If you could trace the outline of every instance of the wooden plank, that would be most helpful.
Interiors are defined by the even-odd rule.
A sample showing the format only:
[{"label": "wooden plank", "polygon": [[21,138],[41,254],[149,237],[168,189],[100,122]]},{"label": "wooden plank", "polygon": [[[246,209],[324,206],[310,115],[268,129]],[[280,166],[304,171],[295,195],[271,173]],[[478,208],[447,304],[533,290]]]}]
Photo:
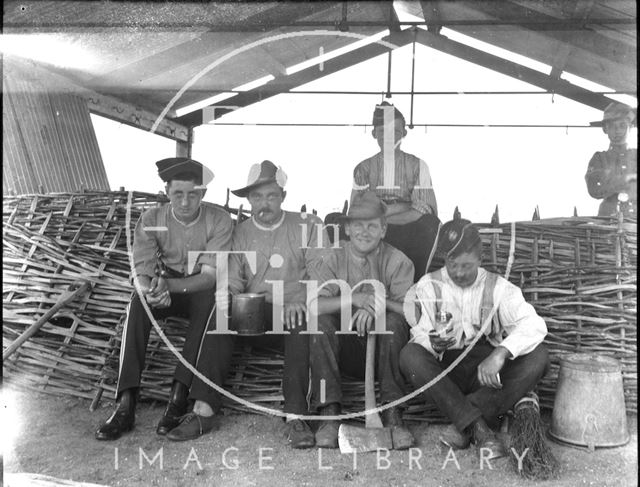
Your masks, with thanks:
[{"label": "wooden plank", "polygon": [[[282,76],[263,86],[249,91],[237,94],[230,98],[212,106],[234,106],[240,108],[291,90],[297,87],[354,65],[390,51],[389,47],[376,42],[324,62],[322,71],[316,65],[287,76]],[[413,41],[413,33],[408,30],[393,33],[380,40],[401,47]],[[191,126],[201,125],[203,121],[203,110],[199,110],[176,119],[179,123]],[[216,119],[234,109],[220,108],[214,112]],[[209,107],[208,113],[212,113]]]}]

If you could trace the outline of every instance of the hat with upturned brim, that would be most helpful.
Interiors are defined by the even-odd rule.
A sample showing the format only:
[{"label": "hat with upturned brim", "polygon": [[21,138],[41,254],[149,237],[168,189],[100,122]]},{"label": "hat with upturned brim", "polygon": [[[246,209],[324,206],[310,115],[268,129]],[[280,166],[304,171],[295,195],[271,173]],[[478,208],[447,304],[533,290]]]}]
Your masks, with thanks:
[{"label": "hat with upturned brim", "polygon": [[184,157],[174,157],[160,160],[156,162],[159,177],[167,183],[173,180],[178,176],[182,177],[188,175],[193,177],[197,185],[206,186],[214,177],[213,172],[201,163],[190,158]]},{"label": "hat with upturned brim", "polygon": [[600,121],[589,122],[591,126],[603,127],[606,122],[616,120],[627,120],[630,125],[635,125],[637,116],[636,109],[628,105],[618,102],[611,102],[605,109],[603,113],[603,119]]},{"label": "hat with upturned brim", "polygon": [[377,195],[374,191],[368,191],[356,195],[346,215],[339,217],[341,221],[346,222],[356,220],[368,220],[383,217],[386,213],[386,205]]},{"label": "hat with upturned brim", "polygon": [[287,179],[286,173],[281,168],[270,161],[266,160],[261,163],[252,165],[250,169],[246,186],[231,192],[238,197],[247,197],[252,190],[262,185],[275,182],[279,186],[284,189]]},{"label": "hat with upturned brim", "polygon": [[481,243],[481,238],[478,230],[475,225],[468,220],[464,219],[454,219],[442,225],[438,235],[437,250],[437,254],[443,256],[451,257],[470,250],[479,243]]}]

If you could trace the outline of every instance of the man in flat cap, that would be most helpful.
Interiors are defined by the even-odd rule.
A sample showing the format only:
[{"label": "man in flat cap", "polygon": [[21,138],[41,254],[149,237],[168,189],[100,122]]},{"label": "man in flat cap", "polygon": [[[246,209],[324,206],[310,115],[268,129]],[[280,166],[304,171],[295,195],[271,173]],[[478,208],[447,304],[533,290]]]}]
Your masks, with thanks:
[{"label": "man in flat cap", "polygon": [[372,134],[380,149],[379,153],[359,163],[354,169],[351,202],[357,195],[369,190],[373,191],[387,204],[387,227],[385,241],[401,251],[413,262],[415,269],[415,282],[424,275],[430,253],[433,247],[439,222],[437,215],[437,203],[428,166],[423,160],[400,149],[400,143],[407,134],[404,117],[398,109],[386,101],[375,107],[373,118],[373,129]]},{"label": "man in flat cap", "polygon": [[[399,354],[409,337],[409,327],[403,316],[402,304],[407,292],[413,284],[414,267],[411,261],[401,252],[382,240],[387,229],[385,205],[374,192],[369,191],[355,197],[344,220],[346,233],[351,238],[340,248],[329,249],[321,265],[311,270],[311,278],[316,280],[319,287],[317,302],[319,334],[311,335],[310,350],[310,361],[312,381],[312,408],[327,416],[340,415],[342,401],[341,374],[364,378],[367,334],[372,332],[376,319],[376,299],[382,299],[381,308],[385,314],[385,334],[378,334],[376,348],[376,374],[380,383],[380,399],[383,405],[404,397],[404,381],[399,368]],[[382,411],[384,425],[391,428],[394,449],[407,449],[413,445],[414,439],[410,431],[404,426],[399,407],[391,407]],[[316,447],[338,448],[338,420],[325,420],[316,431]],[[339,285],[332,281],[337,279],[347,282],[350,290],[350,300],[345,300]],[[381,283],[383,290],[377,294],[372,285],[361,281],[373,279]],[[325,380],[325,394],[321,394],[321,380]],[[346,329],[353,330],[351,334],[335,334]],[[341,322],[345,305],[348,309],[344,316],[346,323]]]},{"label": "man in flat cap", "polygon": [[[144,364],[146,348],[152,323],[142,303],[145,299],[155,319],[175,315],[185,315],[189,320],[182,355],[187,362],[195,366],[204,333],[214,302],[215,278],[215,261],[211,255],[203,254],[197,257],[197,251],[229,251],[231,243],[232,220],[226,211],[202,200],[213,175],[203,164],[189,158],[178,157],[160,160],[156,163],[160,178],[166,183],[165,190],[170,202],[144,212],[136,225],[133,245],[134,277],[142,290],[141,294],[135,293],[129,306],[122,339],[117,390],[117,408],[109,419],[94,433],[98,440],[114,440],[134,427],[136,397]],[[186,413],[188,391],[192,381],[192,374],[183,364],[178,364],[175,371],[169,402],[157,427],[157,434],[165,435],[178,424],[180,417]]]},{"label": "man in flat cap", "polygon": [[[444,258],[445,268],[425,275],[419,282],[416,291],[421,309],[421,316],[417,325],[411,329],[412,338],[400,354],[400,366],[404,375],[416,389],[430,382],[462,354],[467,354],[456,367],[424,392],[424,398],[434,402],[443,415],[447,416],[454,424],[441,436],[441,441],[452,448],[467,448],[473,440],[477,446],[480,455],[486,459],[504,456],[504,447],[491,428],[497,426],[498,417],[504,414],[539,382],[548,367],[548,353],[543,343],[547,330],[545,322],[524,299],[520,289],[505,279],[480,267],[482,247],[479,231],[468,220],[458,219],[445,223],[440,230],[436,250]],[[484,325],[484,332],[472,347],[472,342],[482,331]],[[494,310],[493,319],[488,322]]]},{"label": "man in flat cap", "polygon": [[[283,303],[283,334],[279,333],[255,338],[241,337],[258,345],[284,345],[284,362],[283,381],[284,411],[287,415],[286,434],[292,448],[311,448],[314,444],[314,436],[308,424],[296,417],[308,413],[307,397],[309,382],[309,335],[300,333],[306,326],[306,287],[301,281],[308,279],[309,270],[319,262],[329,240],[322,227],[322,222],[317,216],[284,211],[281,206],[286,196],[285,190],[286,176],[282,169],[268,160],[251,167],[246,187],[233,191],[236,196],[246,197],[251,205],[251,217],[235,227],[231,250],[254,253],[257,265],[253,269],[245,254],[232,254],[229,261],[229,289],[232,294],[253,293],[265,295],[267,328],[275,328],[272,313],[276,303]],[[221,394],[196,378],[189,397],[196,400],[192,415],[186,416],[181,425],[168,435],[169,439],[177,441],[194,439],[214,429],[216,416],[221,406]],[[236,336],[227,334],[208,334],[203,346],[207,353],[201,354],[197,369],[213,382],[221,386],[227,375]]]},{"label": "man in flat cap", "polygon": [[635,124],[636,116],[636,110],[627,105],[617,102],[613,102],[605,108],[602,121],[592,122],[592,126],[601,126],[603,131],[607,134],[610,141],[609,150],[596,152],[591,159],[585,177],[589,194],[594,198],[603,200],[599,207],[598,216],[612,216],[617,214],[618,204],[625,217],[637,218],[637,149],[627,147],[627,138],[630,128]]}]

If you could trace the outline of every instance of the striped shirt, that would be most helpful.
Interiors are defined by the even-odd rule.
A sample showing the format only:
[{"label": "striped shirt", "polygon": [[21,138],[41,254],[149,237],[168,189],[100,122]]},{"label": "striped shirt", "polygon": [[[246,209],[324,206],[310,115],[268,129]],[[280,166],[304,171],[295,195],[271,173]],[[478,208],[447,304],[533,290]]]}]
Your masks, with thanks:
[{"label": "striped shirt", "polygon": [[[487,340],[495,347],[499,345],[507,349],[514,358],[531,352],[543,341],[547,333],[546,324],[531,305],[525,301],[520,289],[502,277],[498,277],[493,296],[502,329],[502,336],[495,337],[487,336]],[[451,335],[456,337],[456,344],[449,349],[461,349],[468,346],[481,328],[481,310],[483,293],[487,272],[484,268],[479,268],[476,280],[471,286],[464,288],[455,285],[448,275],[445,267],[441,271],[441,282],[442,298],[441,311],[451,312],[453,328]],[[412,328],[412,342],[419,344],[441,360],[442,354],[435,353],[430,344],[429,331],[434,329],[436,296],[434,291],[433,272],[424,276],[417,284],[416,293],[421,309],[421,317],[417,325]],[[491,325],[488,326],[487,332],[491,330]]]},{"label": "striped shirt", "polygon": [[353,175],[354,183],[352,198],[356,193],[372,190],[386,203],[406,202],[422,214],[431,213],[437,216],[437,203],[428,166],[424,161],[413,155],[402,151],[395,151],[394,164],[389,164],[385,168],[383,153],[381,152],[361,162],[355,167]]}]

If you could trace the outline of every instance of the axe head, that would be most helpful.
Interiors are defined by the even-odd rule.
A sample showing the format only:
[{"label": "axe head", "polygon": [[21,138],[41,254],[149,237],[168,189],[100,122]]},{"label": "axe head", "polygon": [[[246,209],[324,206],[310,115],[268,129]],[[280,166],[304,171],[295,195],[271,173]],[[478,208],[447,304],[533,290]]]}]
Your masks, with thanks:
[{"label": "axe head", "polygon": [[390,428],[367,428],[345,424],[341,424],[338,433],[338,441],[340,452],[344,453],[363,452],[376,451],[379,449],[386,449],[390,450],[393,448],[392,437]]}]

